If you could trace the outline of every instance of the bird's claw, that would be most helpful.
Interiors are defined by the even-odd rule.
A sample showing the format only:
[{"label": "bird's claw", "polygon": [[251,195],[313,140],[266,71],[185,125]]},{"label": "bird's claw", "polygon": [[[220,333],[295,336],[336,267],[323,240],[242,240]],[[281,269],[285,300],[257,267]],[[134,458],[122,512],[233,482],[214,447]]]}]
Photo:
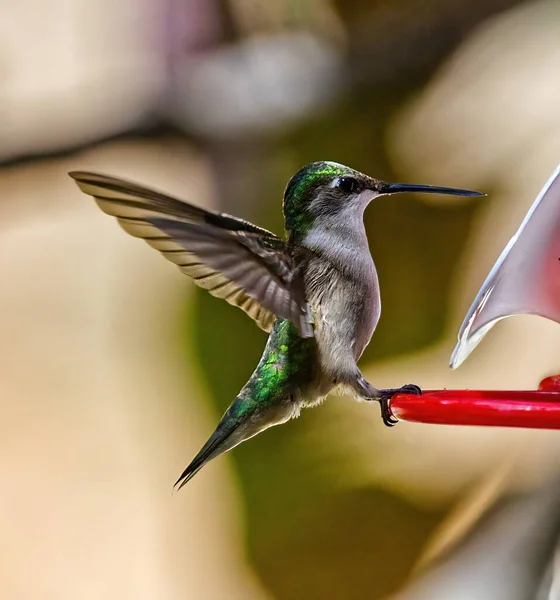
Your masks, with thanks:
[{"label": "bird's claw", "polygon": [[384,423],[387,427],[391,427],[395,425],[399,420],[395,417],[394,417],[390,409],[389,402],[389,398],[384,397],[380,399],[381,415]]},{"label": "bird's claw", "polygon": [[391,427],[399,421],[392,413],[390,409],[390,401],[394,395],[401,393],[419,395],[423,394],[420,387],[414,384],[406,384],[400,388],[379,390],[379,400],[381,408],[381,414],[383,421],[386,426]]},{"label": "bird's claw", "polygon": [[407,384],[398,389],[396,393],[401,393],[417,395],[422,395],[422,391],[420,387],[414,384]]}]

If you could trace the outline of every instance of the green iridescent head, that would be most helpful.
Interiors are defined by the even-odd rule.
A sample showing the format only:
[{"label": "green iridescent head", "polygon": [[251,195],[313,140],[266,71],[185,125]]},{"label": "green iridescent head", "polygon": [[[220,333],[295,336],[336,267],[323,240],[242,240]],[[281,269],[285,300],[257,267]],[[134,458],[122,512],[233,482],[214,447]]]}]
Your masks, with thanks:
[{"label": "green iridescent head", "polygon": [[477,192],[452,188],[418,185],[387,183],[373,178],[341,164],[328,161],[320,161],[306,165],[291,178],[284,192],[283,208],[286,230],[290,239],[297,243],[302,241],[311,228],[324,224],[329,227],[359,211],[363,212],[368,203],[376,196],[401,192],[414,192],[468,196],[479,196],[484,195]]},{"label": "green iridescent head", "polygon": [[300,238],[311,228],[322,214],[336,210],[342,200],[363,191],[368,183],[375,182],[366,176],[350,168],[338,163],[326,161],[320,161],[306,165],[291,178],[285,190],[283,204],[283,208],[286,230],[290,237]]}]

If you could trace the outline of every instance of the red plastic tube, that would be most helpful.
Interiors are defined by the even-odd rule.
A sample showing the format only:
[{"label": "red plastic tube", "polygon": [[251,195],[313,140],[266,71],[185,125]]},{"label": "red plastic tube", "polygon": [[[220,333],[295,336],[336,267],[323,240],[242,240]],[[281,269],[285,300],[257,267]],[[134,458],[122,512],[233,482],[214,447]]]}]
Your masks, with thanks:
[{"label": "red plastic tube", "polygon": [[540,384],[538,390],[520,391],[434,390],[424,391],[421,396],[410,394],[396,394],[390,402],[390,408],[393,415],[400,420],[423,423],[455,425],[465,425],[554,429],[560,429],[560,374],[544,379]]}]

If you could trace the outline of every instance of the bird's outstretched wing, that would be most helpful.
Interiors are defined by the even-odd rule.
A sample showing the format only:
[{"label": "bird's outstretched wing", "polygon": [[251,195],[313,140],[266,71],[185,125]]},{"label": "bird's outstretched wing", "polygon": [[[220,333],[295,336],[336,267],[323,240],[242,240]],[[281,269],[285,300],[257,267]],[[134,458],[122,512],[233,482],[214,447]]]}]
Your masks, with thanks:
[{"label": "bird's outstretched wing", "polygon": [[70,172],[71,176],[83,192],[94,197],[97,203],[104,212],[117,218],[122,227],[130,234],[143,239],[192,278],[197,285],[245,311],[264,331],[270,331],[276,315],[291,320],[302,337],[314,337],[309,307],[305,297],[302,279],[293,262],[290,244],[272,233],[241,219],[226,214],[206,210],[130,182],[90,172]]}]

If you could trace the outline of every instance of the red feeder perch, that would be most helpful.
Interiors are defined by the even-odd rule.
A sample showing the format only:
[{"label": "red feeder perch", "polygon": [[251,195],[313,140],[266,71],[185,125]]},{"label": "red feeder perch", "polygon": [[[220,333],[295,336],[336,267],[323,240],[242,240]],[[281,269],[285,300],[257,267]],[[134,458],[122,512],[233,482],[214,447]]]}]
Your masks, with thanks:
[{"label": "red feeder perch", "polygon": [[437,424],[515,427],[551,429],[560,429],[560,374],[543,380],[538,390],[524,391],[496,391],[446,390],[426,391],[420,396],[409,394],[395,395],[391,401],[391,410],[394,416],[401,420]]}]

